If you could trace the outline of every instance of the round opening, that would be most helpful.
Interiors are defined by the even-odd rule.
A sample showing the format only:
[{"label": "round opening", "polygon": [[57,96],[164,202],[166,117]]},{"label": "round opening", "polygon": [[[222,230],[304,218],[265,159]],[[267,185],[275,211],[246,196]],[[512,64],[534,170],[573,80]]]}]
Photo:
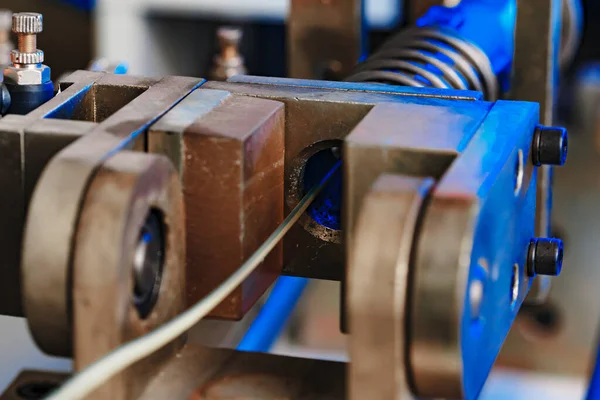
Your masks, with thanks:
[{"label": "round opening", "polygon": [[545,339],[554,337],[559,332],[562,325],[562,318],[559,310],[553,303],[546,303],[541,305],[526,306],[522,307],[519,314],[518,325],[521,332],[524,336],[530,340]]},{"label": "round opening", "polygon": [[152,209],[149,213],[144,224],[141,229],[135,251],[133,264],[134,286],[133,299],[140,318],[144,319],[150,314],[157,300],[160,289],[165,253],[165,230],[162,213],[158,210]]},{"label": "round opening", "polygon": [[[341,230],[342,182],[342,173],[341,168],[338,168],[331,177],[329,181],[322,190],[307,210],[308,215],[318,224],[334,230]],[[309,158],[306,163],[303,173],[303,182],[304,196],[313,187],[320,184],[325,176],[341,161],[341,149],[338,147],[332,147],[318,152]]]},{"label": "round opening", "polygon": [[524,158],[523,153],[521,149],[518,150],[518,151],[515,169],[515,195],[518,195],[521,189],[523,183],[524,173]]},{"label": "round opening", "polygon": [[515,307],[519,294],[519,266],[518,264],[514,264],[512,273],[511,284],[511,294],[510,299],[511,299],[510,303],[511,307]]},{"label": "round opening", "polygon": [[47,396],[59,386],[53,382],[31,382],[20,385],[16,390],[19,397],[23,399],[30,400],[37,400],[45,398]]},{"label": "round opening", "polygon": [[291,160],[286,170],[288,179],[286,190],[286,203],[289,210],[293,209],[312,188],[320,184],[327,175],[337,166],[337,168],[315,199],[300,218],[298,222],[308,233],[324,242],[341,243],[342,232],[341,227],[342,192],[343,174],[340,164],[343,157],[341,151],[343,142],[339,140],[328,140],[311,144]]},{"label": "round opening", "polygon": [[484,285],[482,281],[477,279],[472,281],[469,288],[469,297],[471,312],[471,318],[476,321],[479,318],[480,314],[484,291]]}]

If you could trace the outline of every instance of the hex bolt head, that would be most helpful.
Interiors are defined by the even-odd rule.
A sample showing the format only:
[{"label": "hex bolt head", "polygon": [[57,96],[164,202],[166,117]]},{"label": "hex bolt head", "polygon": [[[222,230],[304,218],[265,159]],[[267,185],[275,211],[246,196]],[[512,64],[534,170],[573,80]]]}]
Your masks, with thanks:
[{"label": "hex bolt head", "polygon": [[542,275],[557,276],[561,273],[564,253],[563,244],[562,240],[551,238],[536,238],[531,241],[528,250],[527,269],[529,276]]},{"label": "hex bolt head", "polygon": [[566,128],[538,126],[534,134],[532,146],[532,161],[535,166],[548,165],[552,165],[561,166],[565,164],[567,158],[568,148],[568,133]]},{"label": "hex bolt head", "polygon": [[42,14],[36,13],[26,12],[21,13],[17,13],[13,14],[12,19],[12,32],[19,34],[35,34],[43,32],[43,18]]}]

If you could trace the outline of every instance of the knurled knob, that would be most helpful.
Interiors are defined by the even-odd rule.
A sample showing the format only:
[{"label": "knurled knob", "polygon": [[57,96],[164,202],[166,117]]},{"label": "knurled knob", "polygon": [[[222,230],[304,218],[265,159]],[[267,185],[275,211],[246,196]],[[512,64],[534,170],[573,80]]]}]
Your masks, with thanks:
[{"label": "knurled knob", "polygon": [[43,18],[42,14],[36,13],[25,12],[13,14],[12,19],[12,32],[19,34],[36,34],[42,32],[43,28]]}]

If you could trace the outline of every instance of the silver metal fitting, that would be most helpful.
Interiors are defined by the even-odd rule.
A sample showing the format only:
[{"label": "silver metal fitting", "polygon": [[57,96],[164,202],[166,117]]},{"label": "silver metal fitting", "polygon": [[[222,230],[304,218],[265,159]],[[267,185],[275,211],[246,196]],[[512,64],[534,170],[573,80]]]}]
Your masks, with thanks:
[{"label": "silver metal fitting", "polygon": [[43,31],[43,16],[39,13],[17,13],[12,15],[12,31],[17,34],[18,42],[17,49],[10,51],[10,57],[11,65],[4,69],[4,78],[5,82],[17,85],[37,85],[46,83],[50,81],[50,68],[42,64],[44,60],[44,52],[37,48],[37,34]]},{"label": "silver metal fitting", "polygon": [[12,29],[14,33],[21,34],[35,34],[43,32],[43,16],[38,13],[23,12],[14,14],[12,18]]},{"label": "silver metal fitting", "polygon": [[5,68],[4,73],[4,82],[17,85],[39,85],[50,81],[51,77],[51,72],[48,66],[41,64],[33,64],[35,65],[12,66]]},{"label": "silver metal fitting", "polygon": [[10,54],[10,59],[13,64],[39,64],[43,63],[44,59],[44,52],[39,50],[31,53],[23,53],[17,50],[12,50]]},{"label": "silver metal fitting", "polygon": [[243,58],[239,52],[239,45],[243,34],[241,28],[231,27],[222,27],[217,30],[217,38],[220,48],[220,52],[214,59],[213,67],[210,73],[210,78],[214,80],[226,80],[235,75],[242,75],[247,73]]},{"label": "silver metal fitting", "polygon": [[37,48],[37,34],[43,31],[43,18],[41,14],[33,13],[17,13],[12,16],[12,31],[17,34],[18,42],[17,49],[11,52],[11,59],[14,64],[40,64],[43,60],[43,52]]}]

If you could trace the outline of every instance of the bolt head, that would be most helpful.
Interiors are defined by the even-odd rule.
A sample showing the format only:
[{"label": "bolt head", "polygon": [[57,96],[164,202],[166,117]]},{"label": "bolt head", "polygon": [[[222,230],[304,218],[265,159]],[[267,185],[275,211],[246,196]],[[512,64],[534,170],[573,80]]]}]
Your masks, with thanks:
[{"label": "bolt head", "polygon": [[531,241],[528,256],[528,270],[530,276],[540,275],[557,276],[561,274],[564,254],[564,248],[562,240],[551,238],[539,238]]},{"label": "bolt head", "polygon": [[566,162],[568,151],[568,133],[565,128],[557,127],[552,127],[538,126],[534,135],[534,139],[532,151],[532,160],[535,166],[549,165],[563,166]]},{"label": "bolt head", "polygon": [[12,66],[5,68],[4,73],[4,82],[19,85],[33,85],[42,84],[50,81],[51,77],[50,74],[51,72],[49,67],[45,65],[40,64],[38,65],[34,65],[21,68]]},{"label": "bolt head", "polygon": [[26,12],[21,13],[17,13],[13,14],[12,19],[12,32],[19,34],[36,34],[42,32],[43,28],[43,18],[42,14],[36,13]]}]

